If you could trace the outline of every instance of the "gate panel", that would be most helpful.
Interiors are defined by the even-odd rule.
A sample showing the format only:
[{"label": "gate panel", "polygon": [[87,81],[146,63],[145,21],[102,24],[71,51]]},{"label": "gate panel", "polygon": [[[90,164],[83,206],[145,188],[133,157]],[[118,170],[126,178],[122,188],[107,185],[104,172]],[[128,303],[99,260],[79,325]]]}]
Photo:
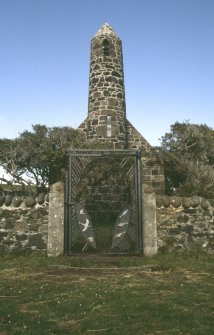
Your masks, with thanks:
[{"label": "gate panel", "polygon": [[65,194],[65,253],[70,254],[78,252],[121,253],[138,252],[142,250],[141,203],[141,157],[139,151],[127,150],[70,150],[69,173],[66,181]]}]

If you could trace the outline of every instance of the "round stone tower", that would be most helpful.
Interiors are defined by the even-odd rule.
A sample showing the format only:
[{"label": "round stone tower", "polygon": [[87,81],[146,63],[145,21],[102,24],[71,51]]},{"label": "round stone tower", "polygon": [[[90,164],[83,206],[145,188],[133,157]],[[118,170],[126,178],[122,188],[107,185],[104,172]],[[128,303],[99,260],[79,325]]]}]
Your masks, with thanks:
[{"label": "round stone tower", "polygon": [[88,115],[87,122],[87,132],[86,132],[88,140],[95,139],[99,139],[100,142],[109,142],[113,143],[114,148],[122,149],[126,148],[126,109],[125,100],[124,77],[123,67],[122,44],[120,39],[109,24],[105,23],[92,39],[91,44],[90,78],[89,87]]}]

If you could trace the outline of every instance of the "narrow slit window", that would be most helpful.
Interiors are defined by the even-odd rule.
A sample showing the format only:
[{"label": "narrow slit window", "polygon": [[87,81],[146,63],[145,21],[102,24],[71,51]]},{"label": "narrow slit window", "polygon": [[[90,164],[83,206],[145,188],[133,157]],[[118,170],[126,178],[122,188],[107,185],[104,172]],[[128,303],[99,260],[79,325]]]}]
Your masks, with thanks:
[{"label": "narrow slit window", "polygon": [[104,39],[103,42],[103,55],[105,56],[109,56],[109,41],[106,39]]},{"label": "narrow slit window", "polygon": [[111,116],[107,116],[107,137],[111,137],[112,133],[112,121]]}]

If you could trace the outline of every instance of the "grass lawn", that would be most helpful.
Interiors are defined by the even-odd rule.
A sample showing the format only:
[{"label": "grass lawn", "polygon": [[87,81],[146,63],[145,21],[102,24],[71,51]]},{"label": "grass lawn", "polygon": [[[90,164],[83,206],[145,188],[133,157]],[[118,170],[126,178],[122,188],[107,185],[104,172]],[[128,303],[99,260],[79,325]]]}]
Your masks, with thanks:
[{"label": "grass lawn", "polygon": [[15,256],[9,255],[0,257],[0,335],[51,334],[85,334],[150,335],[154,334],[175,335],[185,334],[210,335],[214,334],[214,282],[213,278],[214,262],[214,256],[195,253],[193,254],[160,254],[153,258],[136,257],[103,258],[95,257],[67,257],[49,258],[37,255]]}]

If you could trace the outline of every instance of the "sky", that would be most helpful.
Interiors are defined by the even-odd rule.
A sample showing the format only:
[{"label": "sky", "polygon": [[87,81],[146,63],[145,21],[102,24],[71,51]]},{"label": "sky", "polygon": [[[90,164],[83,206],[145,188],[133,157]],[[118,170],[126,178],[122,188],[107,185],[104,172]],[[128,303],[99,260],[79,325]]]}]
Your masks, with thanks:
[{"label": "sky", "polygon": [[66,126],[77,128],[87,115],[89,79],[90,41],[99,28],[107,21],[122,39],[123,48],[127,117],[131,122],[152,145],[158,145],[160,137],[170,130],[170,124],[187,121],[191,123],[206,124],[210,127],[214,126],[214,0],[47,0],[0,0],[0,138],[14,138],[25,130],[31,130],[32,124],[44,124],[49,127],[58,126]]}]

